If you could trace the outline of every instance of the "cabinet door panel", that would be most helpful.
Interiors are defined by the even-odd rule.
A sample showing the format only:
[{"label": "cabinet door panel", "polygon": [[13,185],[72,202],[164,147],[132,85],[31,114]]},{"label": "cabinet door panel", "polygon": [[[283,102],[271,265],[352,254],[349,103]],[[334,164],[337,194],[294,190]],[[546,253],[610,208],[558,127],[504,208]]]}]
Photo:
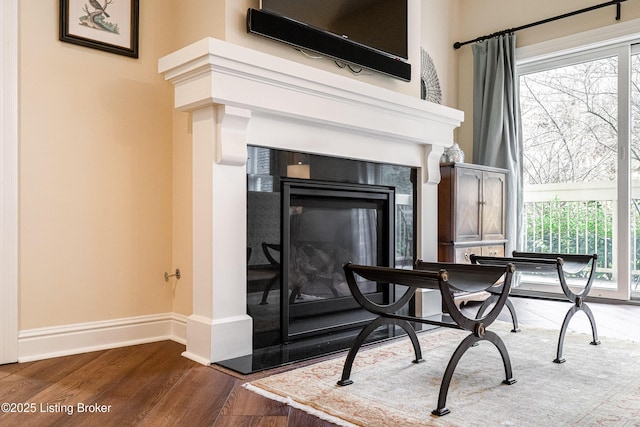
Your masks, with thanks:
[{"label": "cabinet door panel", "polygon": [[505,252],[505,248],[504,245],[488,245],[490,246],[486,246],[482,247],[482,256],[504,257]]},{"label": "cabinet door panel", "polygon": [[506,190],[505,175],[501,173],[489,172],[485,172],[484,176],[482,204],[483,208],[482,213],[482,240],[501,240],[505,238],[505,205],[506,197],[505,192]]},{"label": "cabinet door panel", "polygon": [[481,241],[481,223],[482,195],[483,175],[481,171],[458,168],[456,178],[455,218],[456,241]]}]

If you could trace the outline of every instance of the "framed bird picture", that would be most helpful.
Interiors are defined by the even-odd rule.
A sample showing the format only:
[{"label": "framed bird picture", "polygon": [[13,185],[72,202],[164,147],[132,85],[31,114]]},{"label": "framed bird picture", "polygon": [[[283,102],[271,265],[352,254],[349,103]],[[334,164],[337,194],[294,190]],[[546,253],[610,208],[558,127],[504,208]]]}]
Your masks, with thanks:
[{"label": "framed bird picture", "polygon": [[138,59],[139,0],[60,0],[60,26],[59,39],[62,41],[131,57]]}]

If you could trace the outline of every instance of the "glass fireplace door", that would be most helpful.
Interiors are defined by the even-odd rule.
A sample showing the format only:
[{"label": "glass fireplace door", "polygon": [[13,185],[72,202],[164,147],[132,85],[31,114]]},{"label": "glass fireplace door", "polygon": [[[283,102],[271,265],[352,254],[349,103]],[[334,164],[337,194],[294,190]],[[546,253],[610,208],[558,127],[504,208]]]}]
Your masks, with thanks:
[{"label": "glass fireplace door", "polygon": [[[282,274],[281,303],[283,343],[296,338],[358,325],[371,318],[369,314],[359,309],[346,283],[342,267],[347,261],[359,264],[393,266],[394,226],[394,190],[387,187],[352,184],[342,184],[305,180],[283,180],[281,192],[282,198]],[[361,289],[371,297],[381,303],[388,303],[390,296],[389,286],[373,283],[361,283]]]}]

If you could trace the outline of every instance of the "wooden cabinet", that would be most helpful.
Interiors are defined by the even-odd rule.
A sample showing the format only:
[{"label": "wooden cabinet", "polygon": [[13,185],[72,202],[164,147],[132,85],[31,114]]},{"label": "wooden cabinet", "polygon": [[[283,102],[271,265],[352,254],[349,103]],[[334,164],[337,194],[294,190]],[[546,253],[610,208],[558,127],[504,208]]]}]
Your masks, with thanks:
[{"label": "wooden cabinet", "polygon": [[[464,163],[448,163],[440,165],[441,179],[438,189],[438,258],[440,262],[470,263],[470,255],[505,256],[505,245],[506,241],[505,224],[506,186],[507,170]],[[474,299],[467,295],[456,295],[456,300]]]},{"label": "wooden cabinet", "polygon": [[507,170],[467,164],[449,163],[441,166],[441,181],[438,188],[439,197],[438,242],[449,243],[478,242],[505,242],[505,220],[506,186]]}]

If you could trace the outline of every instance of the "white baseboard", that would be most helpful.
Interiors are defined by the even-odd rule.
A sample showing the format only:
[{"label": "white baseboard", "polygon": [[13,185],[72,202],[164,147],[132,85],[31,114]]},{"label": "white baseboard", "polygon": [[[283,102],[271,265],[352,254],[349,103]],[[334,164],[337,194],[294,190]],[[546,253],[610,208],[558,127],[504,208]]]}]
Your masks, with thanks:
[{"label": "white baseboard", "polygon": [[161,314],[69,325],[25,330],[18,332],[18,362],[26,362],[70,355],[166,340],[172,340],[186,345],[186,330],[187,316],[174,313]]}]

